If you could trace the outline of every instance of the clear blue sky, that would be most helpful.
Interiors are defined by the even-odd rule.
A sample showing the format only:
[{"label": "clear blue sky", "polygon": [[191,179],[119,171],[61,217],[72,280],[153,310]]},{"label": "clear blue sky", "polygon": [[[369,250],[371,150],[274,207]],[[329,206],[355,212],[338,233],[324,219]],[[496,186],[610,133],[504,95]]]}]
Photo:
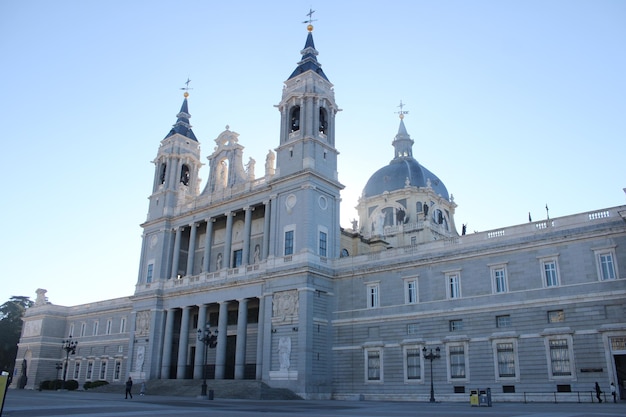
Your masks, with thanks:
[{"label": "clear blue sky", "polygon": [[142,232],[139,224],[145,221],[157,150],[180,108],[185,79],[191,78],[189,105],[194,132],[202,144],[203,161],[212,151],[215,139],[226,125],[239,134],[245,158],[263,161],[267,150],[278,145],[279,113],[273,106],[280,101],[283,83],[296,66],[306,37],[305,18],[310,6],[316,11],[314,38],[325,73],[335,85],[336,99],[342,110],[337,117],[336,145],[340,152],[339,179],[344,185],[341,224],[349,228],[357,198],[370,175],[393,158],[392,140],[398,129],[397,107],[401,99],[407,106],[406,128],[414,141],[414,157],[442,179],[457,203],[456,224],[467,223],[469,233],[525,223],[530,211],[534,220],[544,219],[548,203],[551,218],[625,204],[626,176],[626,2],[621,0],[419,1],[394,2],[294,1],[132,1],[0,0],[0,120],[3,126],[1,175],[3,179],[0,304],[16,294],[34,297],[36,288],[45,288],[53,304],[73,305],[133,294],[137,276]]}]

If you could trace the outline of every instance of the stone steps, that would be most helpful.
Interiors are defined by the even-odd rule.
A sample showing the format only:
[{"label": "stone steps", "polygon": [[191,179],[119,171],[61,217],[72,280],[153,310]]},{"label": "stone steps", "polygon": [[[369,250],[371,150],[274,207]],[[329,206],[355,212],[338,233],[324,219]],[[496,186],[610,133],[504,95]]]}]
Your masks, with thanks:
[{"label": "stone steps", "polygon": [[[300,397],[288,389],[270,387],[261,381],[253,380],[207,380],[207,391],[212,390],[215,398],[234,399],[277,400],[300,400]],[[146,395],[180,396],[189,397],[198,397],[201,393],[202,380],[184,379],[156,379],[146,381]],[[119,384],[111,384],[91,389],[89,391],[99,392],[118,393],[123,396],[125,389],[125,384],[121,383]],[[141,383],[134,383],[132,391],[133,395],[139,395],[141,387]]]}]

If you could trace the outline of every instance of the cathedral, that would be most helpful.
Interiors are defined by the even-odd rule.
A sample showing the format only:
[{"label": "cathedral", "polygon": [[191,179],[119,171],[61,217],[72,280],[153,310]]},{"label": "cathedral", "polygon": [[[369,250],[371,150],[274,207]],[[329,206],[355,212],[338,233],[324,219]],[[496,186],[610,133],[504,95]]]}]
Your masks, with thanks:
[{"label": "cathedral", "polygon": [[[251,158],[245,161],[239,135],[228,127],[218,135],[208,160],[209,178],[203,185],[198,175],[202,162],[199,139],[193,133],[187,91],[173,127],[155,147],[153,184],[145,184],[150,206],[144,223],[135,293],[126,297],[73,306],[59,306],[48,301],[45,289],[38,289],[35,305],[25,313],[12,388],[16,388],[22,372],[25,389],[37,389],[41,381],[58,378],[60,369],[66,378],[80,383],[103,380],[120,385],[130,376],[135,382],[158,380],[257,380],[276,388],[287,388],[305,399],[434,401],[466,401],[472,390],[489,388],[495,401],[522,401],[529,395],[588,394],[597,380],[606,392],[613,381],[621,398],[626,388],[626,282],[619,269],[626,271],[626,205],[468,234],[454,222],[456,203],[441,179],[413,157],[414,144],[401,113],[388,164],[372,173],[358,200],[358,217],[348,229],[340,227],[341,184],[336,163],[342,138],[335,138],[337,106],[333,84],[321,67],[310,24],[301,57],[282,89],[279,136],[267,154],[262,168]],[[76,343],[74,353],[60,348],[69,336]]]}]

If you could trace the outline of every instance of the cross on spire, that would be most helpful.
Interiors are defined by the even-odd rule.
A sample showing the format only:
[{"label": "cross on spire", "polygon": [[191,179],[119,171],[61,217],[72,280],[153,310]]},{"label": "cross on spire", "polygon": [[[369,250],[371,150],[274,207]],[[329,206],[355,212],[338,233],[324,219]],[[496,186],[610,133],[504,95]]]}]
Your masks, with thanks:
[{"label": "cross on spire", "polygon": [[310,9],[308,13],[306,14],[309,18],[306,20],[301,23],[303,23],[307,24],[307,29],[310,33],[311,32],[313,31],[313,27],[312,22],[317,21],[317,19],[312,19],[313,13],[315,13],[315,11],[311,9]]},{"label": "cross on spire", "polygon": [[184,84],[185,84],[185,87],[181,87],[180,89],[185,91],[184,96],[187,97],[189,95],[188,92],[190,89],[194,89],[189,87],[189,84],[191,81],[188,77],[187,80]]},{"label": "cross on spire", "polygon": [[400,109],[400,111],[394,113],[399,114],[399,118],[402,119],[404,118],[404,115],[409,113],[408,111],[404,111],[403,108],[406,105],[404,104],[403,103],[401,99],[399,106],[398,106]]},{"label": "cross on spire", "polygon": [[306,14],[309,18],[301,23],[309,24],[309,25],[313,22],[318,20],[316,19],[312,19],[312,15],[316,12],[314,10],[310,9],[308,13]]}]

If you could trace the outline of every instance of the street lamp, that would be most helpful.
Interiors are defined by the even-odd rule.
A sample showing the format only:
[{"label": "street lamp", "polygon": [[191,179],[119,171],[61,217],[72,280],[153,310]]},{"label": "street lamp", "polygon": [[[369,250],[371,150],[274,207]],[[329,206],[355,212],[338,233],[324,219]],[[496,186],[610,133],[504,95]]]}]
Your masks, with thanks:
[{"label": "street lamp", "polygon": [[57,371],[57,380],[59,380],[59,372],[62,368],[63,370],[63,364],[62,362],[58,362],[55,364],[55,368]]},{"label": "street lamp", "polygon": [[425,359],[430,360],[430,402],[435,402],[434,392],[433,375],[433,365],[432,363],[434,359],[440,359],[440,349],[441,348],[437,347],[434,354],[432,347],[429,352],[424,345],[422,352]]},{"label": "street lamp", "polygon": [[207,377],[206,373],[207,361],[207,354],[209,348],[215,348],[217,345],[217,336],[218,330],[211,331],[209,323],[206,323],[204,331],[200,328],[198,328],[197,333],[197,341],[204,343],[204,351],[203,374],[203,383],[201,387],[201,396],[207,398]]},{"label": "street lamp", "polygon": [[77,341],[72,340],[72,336],[70,335],[67,340],[62,340],[62,349],[65,350],[66,354],[65,367],[63,373],[62,389],[65,389],[65,383],[68,369],[69,365],[69,357],[70,353],[75,355],[77,346]]}]

